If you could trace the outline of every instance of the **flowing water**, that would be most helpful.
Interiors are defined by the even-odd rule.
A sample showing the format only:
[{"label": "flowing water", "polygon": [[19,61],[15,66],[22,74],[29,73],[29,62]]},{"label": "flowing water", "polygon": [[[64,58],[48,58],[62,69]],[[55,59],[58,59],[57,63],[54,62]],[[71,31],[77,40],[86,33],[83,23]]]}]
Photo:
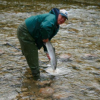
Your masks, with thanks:
[{"label": "flowing water", "polygon": [[[0,0],[0,100],[56,100],[100,100],[100,1],[98,0],[92,0],[88,1],[84,0]],[[32,77],[31,72],[27,64],[24,56],[18,51],[12,47],[6,44],[8,43],[20,49],[20,47],[16,34],[16,32],[18,25],[28,17],[32,15],[35,15],[49,12],[53,7],[56,7],[60,9],[64,9],[68,10],[69,20],[64,23],[64,24],[60,26],[60,29],[57,35],[52,39],[52,43],[55,48],[55,50],[57,58],[57,70],[53,73],[49,66],[50,63],[42,49],[39,51],[39,55],[41,75],[45,76],[46,77],[50,80],[45,83],[41,83],[34,81]]]}]

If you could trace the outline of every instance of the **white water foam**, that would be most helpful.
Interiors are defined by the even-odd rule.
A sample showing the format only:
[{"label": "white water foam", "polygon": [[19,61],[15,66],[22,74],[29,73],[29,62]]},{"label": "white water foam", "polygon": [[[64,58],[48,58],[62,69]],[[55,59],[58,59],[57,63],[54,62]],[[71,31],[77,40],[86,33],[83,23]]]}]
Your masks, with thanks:
[{"label": "white water foam", "polygon": [[47,72],[52,75],[56,75],[54,76],[58,75],[62,75],[70,73],[72,71],[69,69],[64,67],[56,68],[56,70],[53,70],[52,67],[48,67],[46,70],[46,72]]}]

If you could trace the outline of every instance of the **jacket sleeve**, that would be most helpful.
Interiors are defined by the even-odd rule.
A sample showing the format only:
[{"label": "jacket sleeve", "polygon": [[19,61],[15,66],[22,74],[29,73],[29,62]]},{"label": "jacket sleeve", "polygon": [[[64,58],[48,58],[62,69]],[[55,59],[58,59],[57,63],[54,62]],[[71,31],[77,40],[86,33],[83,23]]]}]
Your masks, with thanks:
[{"label": "jacket sleeve", "polygon": [[55,22],[55,18],[51,16],[52,17],[48,16],[50,17],[46,17],[43,21],[40,26],[40,31],[42,38],[43,39],[45,39],[49,38],[49,34],[53,33]]}]

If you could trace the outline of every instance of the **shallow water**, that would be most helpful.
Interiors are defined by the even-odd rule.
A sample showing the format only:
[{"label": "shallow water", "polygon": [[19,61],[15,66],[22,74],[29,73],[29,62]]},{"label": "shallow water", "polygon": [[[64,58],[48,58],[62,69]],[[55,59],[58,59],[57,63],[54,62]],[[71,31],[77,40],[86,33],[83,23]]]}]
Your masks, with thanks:
[{"label": "shallow water", "polygon": [[[69,0],[49,0],[40,0],[42,1],[36,0],[1,0],[0,3],[0,59],[0,95],[0,100],[6,100],[4,99],[11,100],[100,100],[100,44],[100,37],[99,39],[100,31],[100,2],[99,0],[95,0],[95,2],[92,0],[86,2],[85,0],[71,0],[69,3]],[[36,14],[46,13],[52,9],[53,7],[57,7],[61,9],[63,9],[63,8],[67,10],[69,15],[69,20],[67,21],[62,25],[61,26],[59,31],[57,35],[52,39],[52,43],[55,48],[55,50],[57,58],[57,69],[59,73],[58,72],[55,76],[54,73],[46,72],[49,68],[48,69],[48,64],[50,64],[42,48],[39,52],[39,55],[41,75],[46,77],[51,81],[52,81],[49,85],[45,85],[45,83],[42,84],[44,85],[39,85],[40,83],[34,81],[32,77],[30,69],[29,69],[25,59],[23,55],[18,51],[5,43],[9,43],[20,49],[20,47],[16,34],[16,32],[18,25],[28,17],[32,15],[38,15]],[[49,87],[53,89],[54,93],[48,96],[49,95],[43,96],[39,95],[39,92],[42,87]]]}]

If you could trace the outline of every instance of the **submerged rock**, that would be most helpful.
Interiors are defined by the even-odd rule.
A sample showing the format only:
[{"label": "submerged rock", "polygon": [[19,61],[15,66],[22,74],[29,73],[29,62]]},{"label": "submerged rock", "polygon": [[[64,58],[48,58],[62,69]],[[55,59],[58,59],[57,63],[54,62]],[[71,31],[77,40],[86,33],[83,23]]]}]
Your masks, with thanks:
[{"label": "submerged rock", "polygon": [[60,57],[59,55],[60,61],[64,62],[71,61],[71,59],[72,55],[69,53],[65,54],[61,54]]},{"label": "submerged rock", "polygon": [[46,80],[48,81],[43,81],[37,82],[37,85],[41,87],[43,87],[50,86],[52,82],[53,81],[50,81]]},{"label": "submerged rock", "polygon": [[59,93],[54,93],[53,96],[53,100],[70,100],[71,97],[72,99],[72,95],[70,93],[64,92],[57,92]]},{"label": "submerged rock", "polygon": [[39,94],[40,96],[45,98],[48,97],[53,96],[51,95],[55,92],[54,91],[52,88],[48,87],[44,88],[42,88],[39,90]]},{"label": "submerged rock", "polygon": [[4,51],[0,50],[0,55],[4,54]]},{"label": "submerged rock", "polygon": [[22,88],[21,91],[24,92],[28,91],[28,88]]},{"label": "submerged rock", "polygon": [[85,60],[90,60],[97,59],[99,57],[97,55],[91,54],[86,54],[82,57],[81,58]]}]

